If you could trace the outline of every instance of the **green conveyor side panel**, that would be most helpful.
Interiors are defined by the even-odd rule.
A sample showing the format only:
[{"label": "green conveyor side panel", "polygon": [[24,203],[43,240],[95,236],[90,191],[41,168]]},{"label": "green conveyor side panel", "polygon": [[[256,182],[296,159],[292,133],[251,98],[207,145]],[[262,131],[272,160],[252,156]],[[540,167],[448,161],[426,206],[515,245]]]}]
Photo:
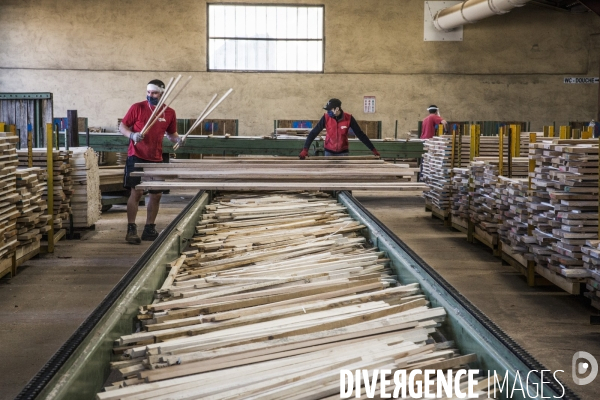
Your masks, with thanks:
[{"label": "green conveyor side panel", "polygon": [[[189,136],[185,143],[176,153],[178,157],[185,158],[191,154],[199,154],[223,156],[236,156],[241,154],[258,155],[298,156],[303,147],[305,138],[301,137],[288,139],[264,139],[260,137],[250,137],[238,136],[227,138],[221,137]],[[383,158],[420,158],[423,153],[423,142],[419,140],[411,141],[395,141],[371,140]],[[120,134],[90,133],[90,145],[95,151],[118,152],[127,152],[129,140]],[[350,139],[349,144],[351,155],[372,155],[371,151],[357,139]],[[310,155],[323,155],[323,140],[316,140],[311,144]],[[163,142],[163,151],[173,153],[172,143],[165,138]],[[85,145],[87,139],[85,133],[80,133],[80,144]],[[64,135],[60,134],[60,145],[64,147]]]}]

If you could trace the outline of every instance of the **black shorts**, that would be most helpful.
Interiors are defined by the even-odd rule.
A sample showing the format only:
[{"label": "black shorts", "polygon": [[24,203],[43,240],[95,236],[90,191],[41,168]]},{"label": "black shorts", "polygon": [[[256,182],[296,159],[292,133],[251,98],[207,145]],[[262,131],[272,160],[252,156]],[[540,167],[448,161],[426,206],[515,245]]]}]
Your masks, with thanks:
[{"label": "black shorts", "polygon": [[[165,161],[151,161],[145,160],[135,156],[128,156],[126,162],[124,172],[124,176],[123,187],[129,189],[133,189],[141,183],[141,176],[130,176],[131,172],[136,171],[143,171],[143,168],[135,167],[135,163],[161,163]],[[149,193],[155,194],[164,192],[160,190],[150,190]]]}]

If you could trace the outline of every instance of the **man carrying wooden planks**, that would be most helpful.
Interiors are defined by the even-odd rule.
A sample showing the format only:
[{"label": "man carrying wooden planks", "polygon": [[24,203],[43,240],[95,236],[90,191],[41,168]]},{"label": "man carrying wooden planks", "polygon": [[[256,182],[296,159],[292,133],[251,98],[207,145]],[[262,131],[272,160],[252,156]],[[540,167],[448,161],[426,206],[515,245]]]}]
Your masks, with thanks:
[{"label": "man carrying wooden planks", "polygon": [[133,244],[141,244],[141,240],[153,241],[159,236],[155,228],[155,221],[159,208],[162,191],[149,190],[150,199],[147,208],[147,215],[145,227],[140,240],[135,222],[138,210],[138,204],[143,195],[143,190],[137,190],[136,186],[141,183],[141,177],[130,177],[131,172],[140,169],[135,167],[135,163],[163,163],[162,144],[165,133],[171,142],[179,144],[181,140],[177,132],[176,112],[167,106],[161,107],[157,118],[147,128],[146,126],[165,91],[165,84],[159,80],[151,80],[147,86],[147,96],[146,101],[139,102],[132,105],[123,119],[119,127],[120,133],[130,139],[124,177],[124,187],[131,190],[127,206],[128,227],[126,237],[127,242]]},{"label": "man carrying wooden planks", "polygon": [[327,111],[309,134],[305,142],[304,147],[299,156],[300,159],[305,159],[308,154],[308,150],[311,144],[318,134],[324,129],[326,129],[325,147],[325,156],[349,156],[348,133],[350,128],[359,139],[363,143],[372,151],[375,156],[381,156],[370,140],[360,127],[352,115],[344,112],[341,108],[341,100],[332,97],[323,108]]}]

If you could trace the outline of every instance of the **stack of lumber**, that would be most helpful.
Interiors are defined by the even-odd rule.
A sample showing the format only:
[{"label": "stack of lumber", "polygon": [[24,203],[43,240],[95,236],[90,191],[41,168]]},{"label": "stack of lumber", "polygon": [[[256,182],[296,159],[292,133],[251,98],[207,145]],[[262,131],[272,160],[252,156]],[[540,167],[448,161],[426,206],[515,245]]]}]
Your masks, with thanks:
[{"label": "stack of lumber", "polygon": [[[479,156],[484,157],[493,157],[497,158],[499,154],[499,136],[480,136],[479,140],[480,144],[479,149]],[[508,157],[508,139],[505,135],[503,142],[503,146],[504,158]]]},{"label": "stack of lumber", "polygon": [[[55,231],[62,228],[63,224],[68,224],[69,216],[71,212],[70,199],[73,193],[73,186],[72,179],[70,175],[71,168],[69,162],[71,151],[68,151],[64,150],[53,150],[53,201],[54,199],[53,213],[54,227]],[[47,153],[45,148],[34,148],[32,152],[33,156],[33,166],[47,169]],[[28,150],[17,150],[19,158],[19,165],[23,167],[28,167]],[[47,202],[47,179],[42,198]]]},{"label": "stack of lumber", "polygon": [[500,176],[498,181],[497,190],[499,192],[502,203],[508,207],[508,209],[504,209],[502,215],[503,223],[498,229],[500,239],[503,243],[503,249],[509,248],[512,253],[517,253],[521,255],[528,253],[528,244],[532,242],[532,237],[528,235],[528,214],[527,207],[528,185],[528,180],[523,178],[509,178]]},{"label": "stack of lumber", "polygon": [[0,136],[0,275],[4,275],[6,271],[10,272],[12,265],[12,257],[18,245],[17,232],[17,219],[19,215],[16,204],[19,199],[19,195],[16,191],[16,181],[15,174],[18,162],[16,151],[16,145],[19,139],[15,136]]},{"label": "stack of lumber", "polygon": [[71,207],[73,218],[73,226],[79,228],[86,228],[92,226],[100,218],[101,210],[101,199],[99,169],[97,156],[92,148],[84,147],[76,147],[70,149],[72,152],[70,163],[72,169],[70,174],[74,187],[74,193],[71,199]]},{"label": "stack of lumber", "polygon": [[533,223],[536,227],[534,233],[537,243],[530,246],[537,263],[565,277],[577,280],[586,278],[590,273],[584,268],[583,255],[581,248],[587,240],[598,239],[598,148],[596,140],[582,141],[565,140],[554,143],[549,142],[532,144],[530,150],[536,161],[535,177],[531,181],[536,186],[529,205]]},{"label": "stack of lumber", "polygon": [[458,218],[465,220],[469,218],[469,186],[470,172],[469,168],[454,168],[452,180],[453,188],[452,192],[453,198],[451,211],[453,219]]},{"label": "stack of lumber", "polygon": [[142,182],[138,189],[167,190],[180,187],[211,190],[395,190],[428,190],[425,184],[414,182],[406,182],[407,178],[412,177],[416,171],[403,164],[395,164],[376,159],[363,159],[351,157],[335,157],[306,160],[259,157],[243,158],[183,160],[172,159],[170,163],[141,163],[135,165],[144,169],[140,172],[134,172],[131,176],[142,176]]},{"label": "stack of lumber", "polygon": [[587,240],[585,245],[581,249],[583,254],[582,258],[584,262],[584,266],[588,272],[588,276],[586,279],[586,285],[587,291],[583,294],[591,300],[591,305],[600,311],[600,240]]},{"label": "stack of lumber", "polygon": [[469,165],[470,137],[464,136],[456,136],[454,146],[454,158],[452,151],[452,135],[444,135],[431,138],[423,143],[426,151],[423,156],[423,164],[422,181],[426,183],[430,189],[424,196],[428,202],[443,211],[450,210],[452,199],[452,185],[451,176],[452,168],[459,167],[465,167]]},{"label": "stack of lumber", "polygon": [[[349,217],[344,207],[334,200],[305,193],[288,193],[225,194],[215,199],[197,225],[197,236],[192,239],[191,248],[171,263],[171,268],[153,303],[143,307],[139,317],[145,326],[142,331],[119,337],[115,352],[122,356],[110,366],[121,378],[97,395],[97,399],[164,398],[200,398],[204,399],[259,398],[314,399],[340,395],[340,369],[454,369],[478,361],[475,354],[461,355],[450,341],[435,341],[431,336],[445,319],[444,308],[431,308],[417,284],[399,285],[382,252],[370,247],[357,232],[364,227]],[[485,390],[489,384],[484,378],[478,390]]]},{"label": "stack of lumber", "polygon": [[19,245],[17,249],[17,259],[26,254],[39,248],[42,235],[50,230],[50,226],[48,223],[50,217],[47,212],[47,205],[42,198],[42,194],[45,186],[44,181],[46,174],[44,170],[38,167],[31,168],[21,168],[16,171],[16,183],[19,200],[16,204],[20,214],[17,220],[17,230]]},{"label": "stack of lumber", "polygon": [[124,190],[123,185],[124,168],[117,166],[104,166],[99,168],[99,186],[101,192],[110,192],[115,191]]}]

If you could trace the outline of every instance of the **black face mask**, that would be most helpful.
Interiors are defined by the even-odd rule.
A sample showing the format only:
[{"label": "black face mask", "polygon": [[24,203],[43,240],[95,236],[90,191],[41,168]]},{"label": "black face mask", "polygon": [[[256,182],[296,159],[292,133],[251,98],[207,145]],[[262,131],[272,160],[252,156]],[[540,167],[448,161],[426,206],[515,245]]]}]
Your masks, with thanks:
[{"label": "black face mask", "polygon": [[147,100],[150,104],[151,105],[155,106],[157,105],[159,100],[158,98],[154,98],[150,96],[147,96]]}]

